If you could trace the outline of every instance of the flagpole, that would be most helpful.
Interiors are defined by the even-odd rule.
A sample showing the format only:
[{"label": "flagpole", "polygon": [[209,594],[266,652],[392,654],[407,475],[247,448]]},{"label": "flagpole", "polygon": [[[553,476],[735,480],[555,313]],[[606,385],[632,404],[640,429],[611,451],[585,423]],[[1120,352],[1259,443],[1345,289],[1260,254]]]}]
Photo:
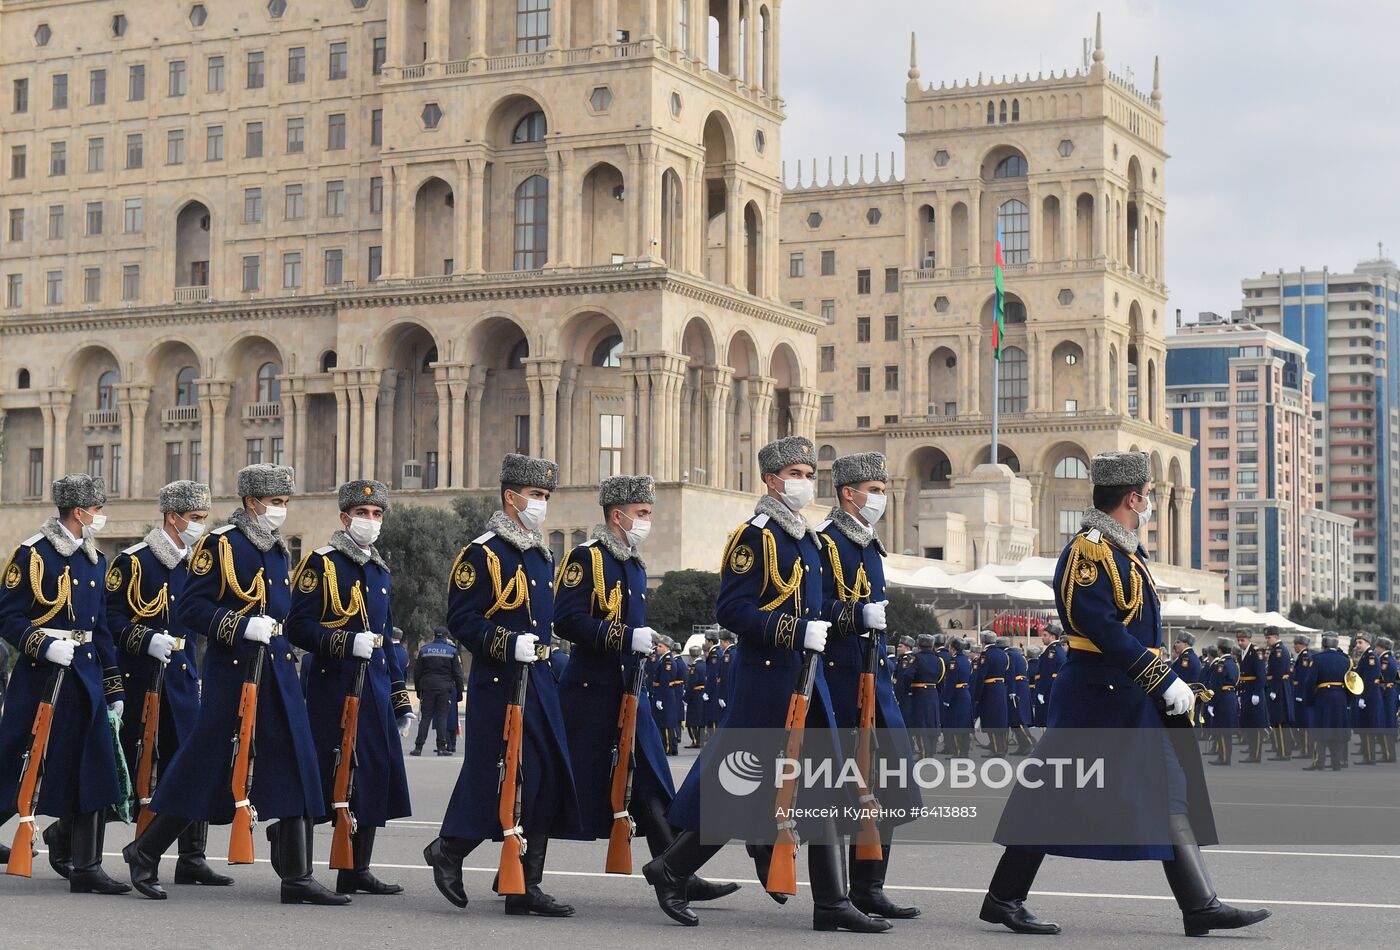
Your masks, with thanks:
[{"label": "flagpole", "polygon": [[999,390],[1000,358],[993,357],[993,385],[991,431],[991,453],[990,460],[991,464],[997,464],[999,460],[998,444],[999,438]]},{"label": "flagpole", "polygon": [[994,465],[999,463],[999,394],[1000,356],[1003,343],[1002,336],[1004,329],[1004,291],[1002,229],[998,221],[994,251],[994,279],[996,290],[994,300],[993,327],[993,379],[990,463]]}]

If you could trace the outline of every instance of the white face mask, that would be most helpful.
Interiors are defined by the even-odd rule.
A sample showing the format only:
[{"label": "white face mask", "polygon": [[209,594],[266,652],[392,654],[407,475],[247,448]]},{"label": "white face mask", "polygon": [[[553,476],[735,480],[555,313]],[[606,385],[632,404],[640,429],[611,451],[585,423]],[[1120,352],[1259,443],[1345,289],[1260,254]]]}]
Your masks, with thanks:
[{"label": "white face mask", "polygon": [[784,479],[784,490],[780,493],[783,501],[793,512],[799,511],[812,503],[815,496],[815,483],[810,478]]},{"label": "white face mask", "polygon": [[649,535],[652,525],[651,520],[632,519],[632,527],[625,531],[626,536],[629,543],[633,548],[639,548]]},{"label": "white face mask", "polygon": [[1143,510],[1137,512],[1139,516],[1139,529],[1145,527],[1151,520],[1155,510],[1154,501],[1151,495],[1141,496],[1138,497],[1147,497],[1147,507]]},{"label": "white face mask", "polygon": [[82,532],[85,537],[97,535],[102,531],[106,524],[108,519],[106,515],[101,513],[91,515],[92,519],[91,523],[83,526]]},{"label": "white face mask", "polygon": [[858,509],[862,517],[872,527],[879,522],[886,509],[888,500],[888,496],[868,493],[864,493],[867,500]]},{"label": "white face mask", "polygon": [[529,531],[538,532],[543,524],[547,516],[548,504],[547,500],[523,498],[525,496],[515,495],[527,501],[524,509],[515,509],[521,524]]},{"label": "white face mask", "polygon": [[285,506],[264,506],[264,511],[255,518],[258,524],[269,532],[275,532],[283,525],[289,512]]},{"label": "white face mask", "polygon": [[178,532],[180,539],[187,547],[192,546],[204,535],[206,527],[205,524],[187,521],[186,527]]},{"label": "white face mask", "polygon": [[380,535],[382,522],[366,518],[352,518],[346,532],[354,542],[363,547],[370,547]]}]

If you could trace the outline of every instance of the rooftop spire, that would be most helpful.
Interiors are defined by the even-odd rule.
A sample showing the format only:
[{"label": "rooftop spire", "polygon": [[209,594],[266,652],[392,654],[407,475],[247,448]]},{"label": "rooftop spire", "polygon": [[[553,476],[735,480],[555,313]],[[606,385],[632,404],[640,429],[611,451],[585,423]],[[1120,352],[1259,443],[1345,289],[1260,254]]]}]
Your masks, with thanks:
[{"label": "rooftop spire", "polygon": [[1153,85],[1151,95],[1152,102],[1160,102],[1162,98],[1162,94],[1160,84],[1160,58],[1154,55],[1154,62]]},{"label": "rooftop spire", "polygon": [[909,70],[907,75],[910,81],[917,81],[920,77],[920,72],[918,68],[917,59],[916,34],[911,31],[910,60]]},{"label": "rooftop spire", "polygon": [[1092,58],[1094,63],[1102,63],[1105,58],[1103,49],[1102,32],[1102,15],[1100,11],[1096,15],[1095,44]]}]

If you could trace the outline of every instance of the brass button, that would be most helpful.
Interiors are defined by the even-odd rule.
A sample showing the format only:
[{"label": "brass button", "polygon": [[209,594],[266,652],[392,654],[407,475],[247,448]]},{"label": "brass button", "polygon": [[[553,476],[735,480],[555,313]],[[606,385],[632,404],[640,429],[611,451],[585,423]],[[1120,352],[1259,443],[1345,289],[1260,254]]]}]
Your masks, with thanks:
[{"label": "brass button", "polygon": [[182,671],[184,670],[188,670],[188,668],[187,664],[182,663],[181,667]]},{"label": "brass button", "polygon": [[804,566],[804,572],[808,572],[810,571],[810,567],[805,565]]},{"label": "brass button", "polygon": [[532,578],[531,581],[531,586],[537,586],[537,582],[536,580]]},{"label": "brass button", "polygon": [[492,680],[493,683],[498,683],[499,681],[499,677],[493,677]]},{"label": "brass button", "polygon": [[238,658],[233,660],[233,665],[239,665],[240,660],[239,662]]},{"label": "brass button", "polygon": [[587,688],[589,684],[587,682],[583,682],[582,685],[585,688]]},{"label": "brass button", "polygon": [[532,626],[538,626],[538,621],[536,621],[532,620]]},{"label": "brass button", "polygon": [[771,660],[765,660],[764,663],[765,666],[771,666]]},{"label": "brass button", "polygon": [[290,582],[289,579],[284,577],[284,586],[289,586]]},{"label": "brass button", "polygon": [[125,673],[124,676],[125,678],[129,679],[131,675],[130,673]]},{"label": "brass button", "polygon": [[381,594],[387,595],[387,588],[383,587],[381,587]]},{"label": "brass button", "polygon": [[285,657],[288,661],[292,660],[292,654],[288,653],[287,653]]},{"label": "brass button", "polygon": [[834,668],[835,664],[834,665],[834,661],[828,661],[828,666]]}]

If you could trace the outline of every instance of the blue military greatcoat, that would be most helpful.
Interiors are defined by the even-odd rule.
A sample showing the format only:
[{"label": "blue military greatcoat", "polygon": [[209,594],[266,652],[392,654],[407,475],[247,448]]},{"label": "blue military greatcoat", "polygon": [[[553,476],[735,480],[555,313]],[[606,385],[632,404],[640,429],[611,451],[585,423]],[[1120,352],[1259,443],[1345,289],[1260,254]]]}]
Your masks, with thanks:
[{"label": "blue military greatcoat", "polygon": [[1239,660],[1240,674],[1239,696],[1240,708],[1240,724],[1241,729],[1264,728],[1270,727],[1269,706],[1266,693],[1267,664],[1263,653],[1251,644]]},{"label": "blue military greatcoat", "polygon": [[703,655],[690,664],[686,684],[686,721],[689,728],[702,729],[707,723],[706,706],[708,675],[708,665]]},{"label": "blue military greatcoat", "polygon": [[1266,670],[1266,697],[1269,708],[1269,717],[1272,725],[1289,725],[1293,723],[1294,695],[1294,686],[1292,678],[1293,659],[1287,647],[1281,642],[1272,645],[1267,651]]},{"label": "blue military greatcoat", "polygon": [[1008,724],[1013,728],[1031,725],[1031,709],[1029,665],[1024,653],[1018,647],[1012,647],[1007,652],[1010,667],[1008,681]]},{"label": "blue military greatcoat", "polygon": [[1360,675],[1364,688],[1361,694],[1352,698],[1352,727],[1358,729],[1378,729],[1383,727],[1382,681],[1379,661],[1373,646],[1369,648],[1356,659],[1355,670]]},{"label": "blue military greatcoat", "polygon": [[1045,727],[1053,687],[1064,661],[1064,649],[1057,639],[1046,646],[1040,658],[1035,677],[1035,705],[1033,715],[1033,725],[1040,727]]},{"label": "blue military greatcoat", "polygon": [[[1346,674],[1353,668],[1347,655],[1337,648],[1327,648],[1313,654],[1313,661],[1302,686],[1309,710],[1310,726],[1313,730],[1348,730],[1351,726],[1348,704],[1349,695],[1345,687]],[[1315,738],[1324,739],[1322,735],[1315,734]]]},{"label": "blue military greatcoat", "polygon": [[1301,729],[1309,728],[1312,724],[1307,694],[1304,685],[1313,662],[1313,652],[1306,646],[1295,655],[1292,672],[1293,694],[1293,705],[1292,722]]},{"label": "blue military greatcoat", "polygon": [[1011,675],[1010,659],[1006,651],[999,646],[991,645],[984,649],[980,663],[974,672],[974,700],[977,715],[984,730],[1004,729],[1008,727],[1008,680]]}]

